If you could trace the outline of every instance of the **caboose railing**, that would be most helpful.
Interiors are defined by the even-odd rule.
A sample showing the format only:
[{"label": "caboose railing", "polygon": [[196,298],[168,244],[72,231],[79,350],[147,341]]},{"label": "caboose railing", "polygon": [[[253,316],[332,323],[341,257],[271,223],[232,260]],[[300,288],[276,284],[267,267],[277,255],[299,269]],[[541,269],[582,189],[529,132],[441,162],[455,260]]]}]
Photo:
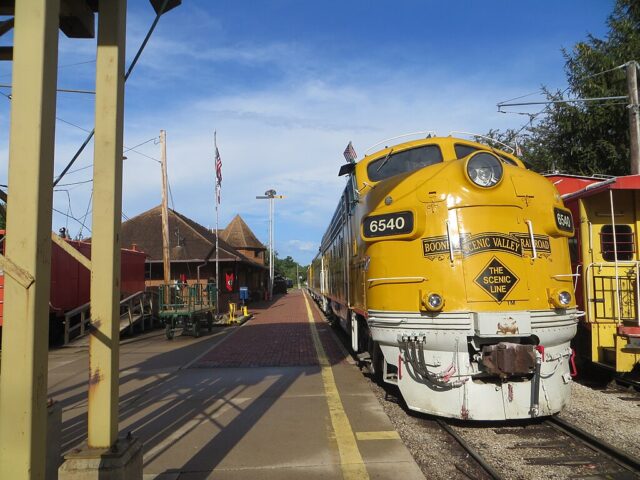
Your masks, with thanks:
[{"label": "caboose railing", "polygon": [[[586,308],[588,313],[588,320],[594,322],[599,318],[613,320],[620,324],[624,320],[634,320],[640,326],[640,284],[638,280],[640,272],[640,261],[618,261],[609,263],[591,263],[585,269],[585,279],[587,294]],[[602,274],[604,269],[612,272],[608,275]],[[620,269],[626,269],[625,273],[620,273]]]}]

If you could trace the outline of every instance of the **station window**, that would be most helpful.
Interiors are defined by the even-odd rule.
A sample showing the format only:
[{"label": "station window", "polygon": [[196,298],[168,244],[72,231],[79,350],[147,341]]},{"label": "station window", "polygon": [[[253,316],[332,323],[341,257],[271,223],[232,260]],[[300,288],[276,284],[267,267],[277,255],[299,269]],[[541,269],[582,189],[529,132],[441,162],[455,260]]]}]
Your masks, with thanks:
[{"label": "station window", "polygon": [[605,261],[616,261],[615,252],[617,249],[617,261],[623,261],[633,260],[635,251],[635,240],[632,228],[628,225],[616,225],[614,234],[614,228],[611,224],[602,226],[600,233],[602,256]]}]

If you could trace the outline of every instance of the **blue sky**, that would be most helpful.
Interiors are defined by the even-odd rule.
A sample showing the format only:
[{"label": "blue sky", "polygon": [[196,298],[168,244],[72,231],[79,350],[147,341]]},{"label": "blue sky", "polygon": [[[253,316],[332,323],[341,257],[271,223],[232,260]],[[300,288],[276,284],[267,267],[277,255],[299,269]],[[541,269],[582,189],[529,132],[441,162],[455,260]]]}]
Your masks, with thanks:
[{"label": "blue sky", "polygon": [[[254,199],[271,187],[287,197],[276,204],[276,249],[281,257],[289,255],[305,265],[312,259],[345,183],[337,174],[345,145],[351,140],[360,156],[372,143],[411,131],[433,130],[446,136],[452,130],[483,133],[492,128],[520,127],[527,117],[497,113],[496,102],[540,90],[540,85],[564,89],[565,81],[561,48],[570,48],[591,33],[602,38],[606,32],[606,19],[614,6],[611,0],[366,1],[362,0],[313,2],[296,0],[232,1],[183,0],[183,5],[164,15],[126,86],[125,147],[140,146],[125,153],[123,211],[130,218],[160,203],[159,146],[156,141],[160,129],[167,130],[169,173],[174,208],[206,226],[215,226],[213,155],[213,130],[217,130],[224,175],[220,216],[221,229],[239,212],[264,243],[268,239],[267,202]],[[56,134],[56,173],[62,170],[93,125],[93,96],[61,93],[58,98]],[[94,89],[95,40],[70,40],[60,36],[58,88]],[[54,207],[79,219],[85,217],[92,186],[91,169],[92,143],[65,178],[54,195]],[[147,1],[130,0],[127,27],[127,66],[153,21],[154,13]],[[0,184],[7,184],[8,137],[10,102],[0,97]],[[53,218],[53,230],[67,225],[72,235],[90,236],[90,214],[84,226],[56,212]],[[10,83],[11,63],[0,63],[0,84]]]}]

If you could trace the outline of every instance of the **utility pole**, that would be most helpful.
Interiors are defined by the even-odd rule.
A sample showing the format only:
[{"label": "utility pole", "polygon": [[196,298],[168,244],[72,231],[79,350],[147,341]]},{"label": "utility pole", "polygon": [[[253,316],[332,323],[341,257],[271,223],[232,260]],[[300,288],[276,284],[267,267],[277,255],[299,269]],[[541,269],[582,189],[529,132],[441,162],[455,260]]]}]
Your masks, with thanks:
[{"label": "utility pole", "polygon": [[637,76],[638,64],[636,61],[629,61],[626,65],[629,106],[628,104],[629,114],[630,142],[630,160],[631,174],[635,175],[640,173],[640,119]]},{"label": "utility pole", "polygon": [[170,255],[169,232],[168,206],[167,177],[166,139],[166,131],[161,129],[160,134],[161,156],[162,184],[162,203],[161,210],[162,222],[163,260],[164,284],[167,285],[170,283]]}]

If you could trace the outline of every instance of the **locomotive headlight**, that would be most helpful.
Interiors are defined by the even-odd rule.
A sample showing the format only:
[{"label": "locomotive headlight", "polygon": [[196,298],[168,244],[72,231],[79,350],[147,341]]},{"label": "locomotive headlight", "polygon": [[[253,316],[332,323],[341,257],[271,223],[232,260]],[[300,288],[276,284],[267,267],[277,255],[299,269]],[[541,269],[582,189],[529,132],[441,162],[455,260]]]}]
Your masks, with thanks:
[{"label": "locomotive headlight", "polygon": [[492,187],[498,184],[502,178],[503,172],[502,162],[495,156],[490,153],[481,151],[471,155],[467,162],[466,169],[469,179],[478,186],[487,188]]},{"label": "locomotive headlight", "polygon": [[565,306],[570,304],[572,298],[571,294],[567,291],[560,291],[558,295],[558,301],[561,305]]},{"label": "locomotive headlight", "polygon": [[444,300],[441,295],[436,293],[432,293],[428,295],[427,302],[426,306],[428,310],[433,311],[439,311],[443,308]]},{"label": "locomotive headlight", "polygon": [[568,306],[572,301],[572,294],[565,290],[557,290],[552,292],[550,296],[550,300],[553,305],[557,308],[564,308]]}]

